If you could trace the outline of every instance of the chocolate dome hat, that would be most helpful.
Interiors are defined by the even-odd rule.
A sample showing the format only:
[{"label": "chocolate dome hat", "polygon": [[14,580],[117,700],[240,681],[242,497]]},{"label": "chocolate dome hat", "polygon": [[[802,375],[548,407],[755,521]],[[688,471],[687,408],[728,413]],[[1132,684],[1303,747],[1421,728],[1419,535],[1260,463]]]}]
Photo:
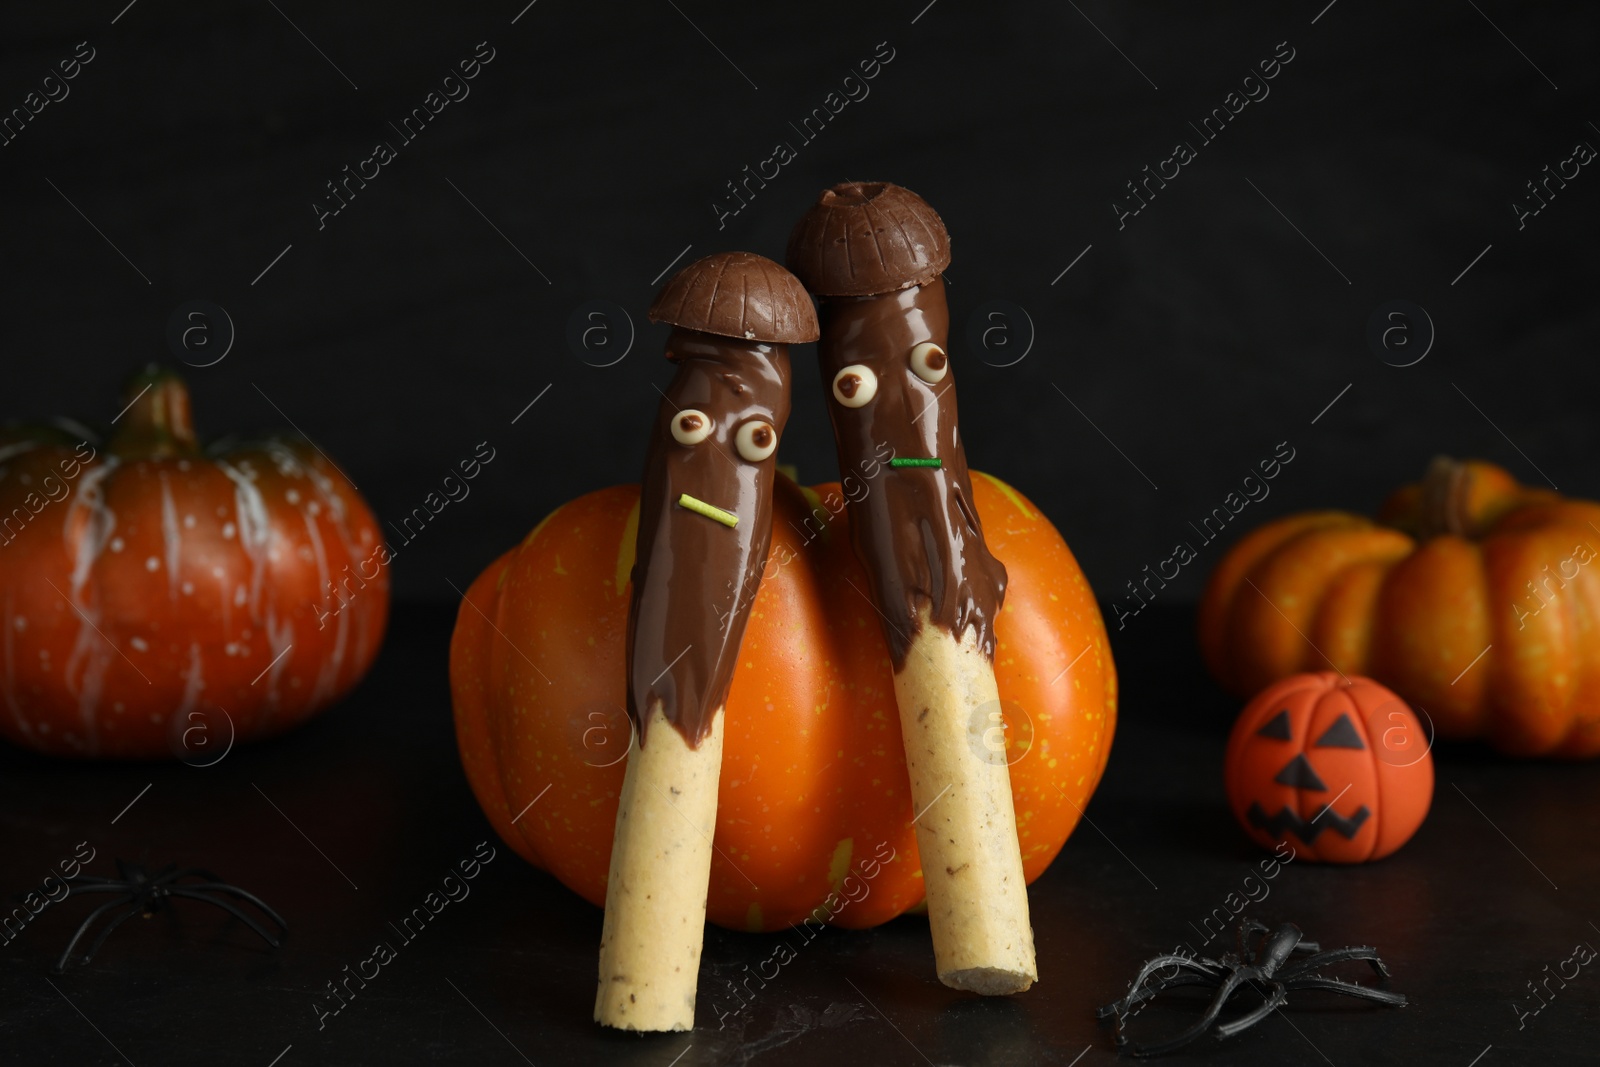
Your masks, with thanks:
[{"label": "chocolate dome hat", "polygon": [[844,182],[824,191],[795,227],[788,242],[786,262],[811,293],[818,296],[865,296],[891,292],[930,282],[949,265],[951,257],[948,232],[938,214],[920,196],[898,185],[878,182]]},{"label": "chocolate dome hat", "polygon": [[760,255],[737,251],[716,253],[689,264],[667,281],[648,311],[649,320],[721,336],[765,343],[804,343],[817,340],[820,332],[812,300],[798,279],[781,265]]}]

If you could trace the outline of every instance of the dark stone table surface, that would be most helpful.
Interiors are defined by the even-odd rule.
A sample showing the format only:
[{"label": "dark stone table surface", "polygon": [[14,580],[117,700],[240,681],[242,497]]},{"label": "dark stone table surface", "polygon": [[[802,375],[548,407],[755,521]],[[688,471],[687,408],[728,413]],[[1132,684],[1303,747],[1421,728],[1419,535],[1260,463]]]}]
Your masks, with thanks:
[{"label": "dark stone table surface", "polygon": [[[1123,684],[1121,723],[1106,777],[1082,825],[1031,893],[1042,981],[1026,996],[979,1000],[937,984],[926,923],[909,917],[868,932],[825,931],[723,1028],[702,1009],[700,1030],[645,1038],[602,1031],[590,1021],[601,914],[497,843],[457,764],[444,659],[452,616],[441,608],[399,608],[376,670],[345,704],[287,738],[234,751],[214,766],[65,764],[6,749],[0,758],[0,890],[25,892],[85,840],[96,850],[91,872],[108,875],[114,858],[204,866],[268,899],[292,924],[287,945],[274,952],[225,914],[197,903],[121,927],[91,964],[55,977],[49,968],[91,905],[79,897],[48,908],[0,951],[0,1063],[19,1064],[591,1064],[685,1067],[702,1064],[1096,1065],[1118,1055],[1092,1008],[1120,995],[1144,958],[1182,943],[1200,948],[1195,926],[1241,887],[1260,857],[1227,813],[1219,775],[1233,702],[1206,679],[1193,646],[1191,609],[1153,609],[1113,640]],[[1600,966],[1590,964],[1539,1002],[1527,984],[1546,981],[1581,944],[1600,945],[1600,767],[1507,761],[1478,746],[1439,745],[1434,810],[1413,841],[1387,861],[1345,870],[1290,862],[1250,912],[1268,922],[1294,920],[1326,945],[1377,944],[1412,1006],[1394,1011],[1307,992],[1247,1034],[1169,1057],[1176,1064],[1591,1064],[1600,1054]],[[359,960],[461,860],[487,839],[498,851],[462,901],[451,904],[338,1014],[318,1022],[317,991]],[[771,955],[778,937],[710,929],[701,984]],[[1145,1036],[1179,1030],[1195,1017],[1197,1001],[1174,994],[1135,1020]]]}]

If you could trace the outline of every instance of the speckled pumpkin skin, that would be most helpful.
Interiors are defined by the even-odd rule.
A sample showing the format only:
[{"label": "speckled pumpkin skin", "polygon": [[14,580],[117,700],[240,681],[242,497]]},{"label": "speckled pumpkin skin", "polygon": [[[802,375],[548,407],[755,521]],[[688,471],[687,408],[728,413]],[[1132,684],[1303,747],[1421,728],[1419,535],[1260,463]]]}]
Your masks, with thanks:
[{"label": "speckled pumpkin skin", "polygon": [[[0,430],[0,519],[10,517],[0,542],[0,735],[13,742],[49,754],[98,759],[215,758],[232,739],[241,742],[284,732],[336,701],[363,676],[377,654],[384,632],[389,598],[387,567],[378,566],[380,541],[373,515],[346,478],[303,440],[271,440],[207,452],[182,448],[164,455],[119,455],[116,443],[78,446],[82,438],[46,428]],[[370,581],[351,580],[364,563]],[[344,609],[328,582],[339,582]]]},{"label": "speckled pumpkin skin", "polygon": [[[752,609],[726,706],[725,743],[707,918],[730,929],[778,930],[816,914],[846,928],[872,927],[919,905],[924,895],[889,656],[866,577],[851,548],[844,503],[836,484],[802,489],[780,474],[775,483],[772,553]],[[451,650],[451,680],[460,753],[474,791],[498,833],[520,854],[598,906],[602,905],[630,728],[624,712],[625,640],[637,519],[637,486],[619,486],[588,494],[558,509],[474,581],[459,612]],[[1025,875],[1031,883],[1055,859],[1104,771],[1115,724],[1117,687],[1107,634],[1092,592],[1061,535],[1031,503],[995,478],[974,471],[974,498],[989,546],[1010,572],[995,658]],[[708,610],[731,599],[729,591],[707,590]]]}]

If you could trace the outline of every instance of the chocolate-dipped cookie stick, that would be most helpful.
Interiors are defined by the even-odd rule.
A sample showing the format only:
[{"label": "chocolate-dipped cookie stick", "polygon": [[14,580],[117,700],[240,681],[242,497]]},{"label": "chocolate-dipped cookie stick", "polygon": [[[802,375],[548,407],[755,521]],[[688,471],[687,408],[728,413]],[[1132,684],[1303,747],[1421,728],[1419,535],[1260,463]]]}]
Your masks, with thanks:
[{"label": "chocolate-dipped cookie stick", "polygon": [[627,710],[637,729],[626,767],[609,869],[595,1017],[603,1025],[642,1032],[692,1029],[705,916],[723,739],[723,704],[770,543],[774,454],[790,409],[788,345],[817,339],[815,311],[797,279],[771,260],[747,253],[718,253],[687,266],[666,284],[649,311],[650,320],[673,324],[666,355],[678,365],[657,415],[643,476],[627,641]]},{"label": "chocolate-dipped cookie stick", "polygon": [[[1007,573],[984,543],[959,432],[953,379],[947,355],[948,314],[940,272],[950,263],[949,238],[936,212],[914,193],[887,183],[844,183],[824,192],[792,232],[787,263],[820,301],[822,328],[819,352],[842,472],[871,475],[866,493],[848,503],[854,547],[868,573],[891,655],[938,975],[945,985],[988,995],[1025,991],[1038,976],[1007,764],[991,757],[981,738],[999,704],[993,668],[994,621],[1003,599]],[[886,444],[893,450],[889,465],[877,463]]]}]

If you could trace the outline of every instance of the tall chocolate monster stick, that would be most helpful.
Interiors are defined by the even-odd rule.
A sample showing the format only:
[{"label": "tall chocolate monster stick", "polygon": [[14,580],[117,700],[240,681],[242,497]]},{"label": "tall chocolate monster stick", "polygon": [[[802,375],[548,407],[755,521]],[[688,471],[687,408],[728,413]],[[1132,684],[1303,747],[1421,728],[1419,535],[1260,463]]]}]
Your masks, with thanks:
[{"label": "tall chocolate monster stick", "polygon": [[811,302],[798,280],[776,263],[750,253],[730,252],[707,257],[686,267],[666,284],[648,313],[651,320],[674,325],[665,354],[678,365],[656,417],[642,486],[627,638],[627,710],[637,729],[621,793],[607,885],[595,1019],[606,1026],[641,1031],[692,1029],[705,917],[723,740],[723,705],[770,542],[774,455],[791,406],[788,344],[815,341],[819,331]]},{"label": "tall chocolate monster stick", "polygon": [[[948,315],[941,272],[950,262],[950,240],[940,217],[918,195],[893,184],[851,182],[826,190],[792,232],[787,262],[820,303],[822,328],[819,352],[842,473],[876,470],[865,493],[848,504],[854,548],[868,573],[891,657],[938,975],[947,986],[992,995],[1026,991],[1038,976],[1007,763],[991,757],[983,737],[1000,705],[993,668],[995,618],[1003,599],[1007,573],[985,545],[958,427],[954,382],[947,353]],[[894,451],[888,467],[874,462],[886,444]]]}]

